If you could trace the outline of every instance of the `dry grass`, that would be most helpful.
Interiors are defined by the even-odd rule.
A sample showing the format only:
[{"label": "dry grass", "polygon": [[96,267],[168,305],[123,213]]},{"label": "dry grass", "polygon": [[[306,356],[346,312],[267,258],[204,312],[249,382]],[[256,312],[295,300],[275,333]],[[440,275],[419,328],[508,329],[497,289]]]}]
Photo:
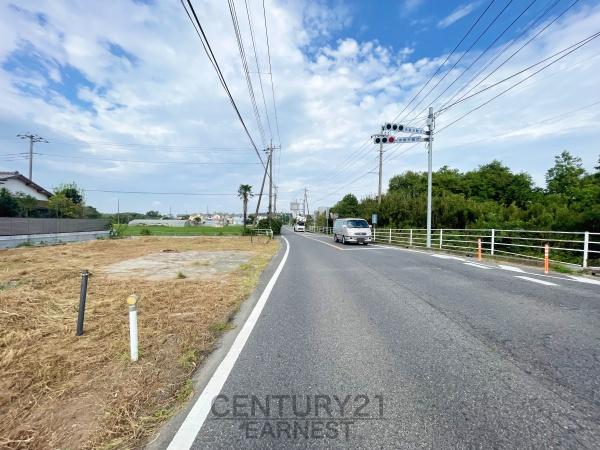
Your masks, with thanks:
[{"label": "dry grass", "polygon": [[[192,394],[191,373],[213,348],[216,338],[225,329],[231,316],[255,285],[259,275],[277,249],[277,242],[251,244],[247,238],[233,237],[166,238],[147,237],[123,240],[95,242],[38,248],[24,248],[0,251],[0,448],[108,448],[137,447],[163,421],[174,413],[178,405]],[[202,281],[187,278],[157,281],[110,278],[100,270],[106,265],[166,249],[180,251],[203,250],[243,250],[252,252],[252,260],[235,271]],[[125,299],[131,293],[139,294],[139,325],[140,359],[136,364],[129,361],[127,308]],[[90,270],[84,337],[75,337],[81,271],[83,267]]]}]

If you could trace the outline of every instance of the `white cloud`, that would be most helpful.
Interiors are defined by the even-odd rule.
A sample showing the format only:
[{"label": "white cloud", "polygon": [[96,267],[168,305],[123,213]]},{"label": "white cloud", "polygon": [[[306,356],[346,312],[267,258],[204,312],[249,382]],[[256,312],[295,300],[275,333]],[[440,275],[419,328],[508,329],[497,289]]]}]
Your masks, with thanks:
[{"label": "white cloud", "polygon": [[[89,188],[171,192],[235,192],[238,184],[249,183],[258,191],[261,179],[260,165],[209,166],[191,165],[185,161],[258,162],[182,8],[175,2],[157,2],[151,5],[121,1],[107,6],[71,1],[40,3],[32,0],[19,2],[20,11],[8,6],[0,8],[0,21],[3,31],[0,53],[1,61],[26,45],[43,61],[49,78],[33,72],[0,71],[0,138],[31,129],[56,143],[41,145],[39,152],[148,161],[177,161],[183,163],[164,165],[37,157],[34,169],[36,180],[49,187],[71,179]],[[376,176],[367,173],[376,162],[376,150],[370,146],[361,146],[382,122],[392,120],[446,56],[442,54],[414,60],[412,48],[391,48],[350,35],[333,43],[323,37],[344,29],[352,18],[340,2],[341,19],[325,8],[324,3],[267,1],[269,34],[283,150],[278,205],[285,207],[307,185],[314,201],[332,193],[357,176],[358,182],[348,188],[360,196],[376,190]],[[591,98],[600,65],[592,43],[548,72],[491,104],[444,132],[435,143],[435,163],[467,168],[486,162],[498,155],[517,170],[537,170],[550,165],[554,154],[568,146],[591,166],[598,156],[592,144],[598,133],[591,125],[600,118],[591,109],[579,112],[559,128],[544,124],[499,138],[491,138],[578,106]],[[226,3],[196,0],[197,9],[232,92],[255,139],[259,142]],[[487,82],[498,80],[594,32],[600,23],[600,7],[587,8],[555,24]],[[155,210],[154,200],[173,207],[173,212],[213,209],[218,205],[234,211],[242,208],[237,197],[148,197],[120,196],[121,210]],[[95,107],[91,112],[58,93],[48,93],[52,83],[64,78],[64,67],[75,68],[95,85],[80,87],[74,95]],[[422,146],[384,165],[386,177],[410,167],[422,168],[425,161]],[[251,2],[258,57],[263,73],[268,63],[260,3]],[[103,210],[116,210],[115,194],[87,193],[87,201]],[[488,97],[483,95],[439,117],[438,129]],[[246,39],[251,72],[256,70],[244,10],[238,8],[241,29]],[[240,150],[211,152],[154,145],[196,147],[244,147]],[[22,149],[23,142],[0,140],[0,154]],[[135,62],[109,52],[108,42],[135,56]],[[47,95],[26,95],[15,84],[28,82],[33,90]],[[139,144],[135,146],[111,146],[94,144],[112,141]],[[3,168],[25,170],[25,160],[20,165],[1,163]],[[338,194],[318,201],[315,207],[337,200]],[[252,74],[262,114],[257,74]],[[32,12],[43,13],[47,21],[41,25]],[[58,144],[79,139],[91,143],[78,145]],[[262,75],[266,93],[270,93],[269,77]],[[473,144],[490,135],[489,145]],[[351,153],[357,156],[355,162],[344,164]],[[454,73],[471,61],[468,55]],[[587,139],[573,140],[573,135],[587,135]],[[268,95],[269,116],[275,118]],[[468,80],[466,75],[454,88]]]},{"label": "white cloud", "polygon": [[450,26],[456,22],[470,14],[479,4],[479,2],[475,2],[460,6],[447,16],[438,22],[438,28],[446,28]]}]

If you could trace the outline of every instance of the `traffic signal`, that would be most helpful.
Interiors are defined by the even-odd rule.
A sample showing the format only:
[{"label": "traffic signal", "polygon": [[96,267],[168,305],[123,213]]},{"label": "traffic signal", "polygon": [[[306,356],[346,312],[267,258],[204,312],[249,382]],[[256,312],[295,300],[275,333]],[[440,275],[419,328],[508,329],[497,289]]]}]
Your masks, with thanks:
[{"label": "traffic signal", "polygon": [[391,132],[402,131],[403,129],[403,125],[395,123],[386,123],[382,128],[383,131],[393,131]]},{"label": "traffic signal", "polygon": [[395,136],[385,135],[381,134],[383,135],[377,135],[373,136],[375,145],[376,144],[382,144],[380,143],[386,144],[390,144],[395,142]]}]

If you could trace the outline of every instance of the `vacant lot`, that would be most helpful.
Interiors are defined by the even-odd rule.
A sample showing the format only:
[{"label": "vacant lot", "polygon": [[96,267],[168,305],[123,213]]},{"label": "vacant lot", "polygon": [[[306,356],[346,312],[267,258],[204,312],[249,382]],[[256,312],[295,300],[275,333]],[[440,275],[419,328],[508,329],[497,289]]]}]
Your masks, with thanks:
[{"label": "vacant lot", "polygon": [[148,232],[152,235],[164,235],[211,236],[225,236],[234,235],[238,236],[242,234],[243,229],[243,225],[230,225],[222,227],[201,226],[179,227],[155,226],[131,226],[123,225],[124,235],[129,236],[134,236],[141,235]]},{"label": "vacant lot", "polygon": [[[182,238],[145,237],[37,248],[23,248],[0,251],[0,448],[116,448],[136,446],[191,395],[191,374],[211,350],[220,332],[227,328],[229,319],[255,285],[259,275],[277,249],[278,242],[236,237],[198,237]],[[127,295],[138,294],[140,359],[136,364],[129,361]],[[84,336],[75,337],[80,282],[80,269],[90,269]]]}]

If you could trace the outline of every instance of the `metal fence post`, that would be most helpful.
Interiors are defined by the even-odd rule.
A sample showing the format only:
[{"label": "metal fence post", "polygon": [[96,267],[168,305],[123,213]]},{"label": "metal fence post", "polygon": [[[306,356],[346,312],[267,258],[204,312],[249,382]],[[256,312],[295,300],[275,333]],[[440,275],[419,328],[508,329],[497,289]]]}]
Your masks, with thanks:
[{"label": "metal fence post", "polygon": [[491,242],[490,253],[492,257],[494,255],[495,247],[495,229],[492,229],[491,232]]},{"label": "metal fence post", "polygon": [[443,229],[440,229],[439,244],[439,248],[442,249],[443,243]]},{"label": "metal fence post", "polygon": [[85,309],[86,302],[87,288],[89,273],[87,270],[82,270],[81,275],[81,279],[80,298],[78,315],[77,324],[77,328],[76,335],[79,336],[83,335],[83,329]]},{"label": "metal fence post", "polygon": [[409,247],[412,247],[413,241],[413,229],[410,229],[409,242]]},{"label": "metal fence post", "polygon": [[584,238],[583,255],[582,268],[587,268],[588,259],[589,241],[589,232],[587,231],[585,232],[584,233]]}]

